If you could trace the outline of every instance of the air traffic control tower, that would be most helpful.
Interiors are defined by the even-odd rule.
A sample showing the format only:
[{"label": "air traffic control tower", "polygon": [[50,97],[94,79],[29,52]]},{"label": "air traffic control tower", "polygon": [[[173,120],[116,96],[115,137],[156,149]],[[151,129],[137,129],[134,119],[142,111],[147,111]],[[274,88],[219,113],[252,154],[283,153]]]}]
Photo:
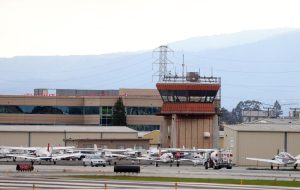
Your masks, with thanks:
[{"label": "air traffic control tower", "polygon": [[[163,124],[161,126],[161,143],[162,147],[179,148],[185,147],[186,148],[219,148],[219,121],[218,117],[220,105],[220,97],[221,79],[217,77],[208,77],[202,76],[197,72],[186,72],[182,71],[182,76],[167,74],[163,72],[159,74],[160,79],[156,86],[160,94],[164,104],[162,105],[160,115],[164,116]],[[168,50],[166,50],[167,46],[160,46],[160,64],[164,62],[166,63],[159,66],[165,67],[159,70],[162,70],[166,69],[166,65],[168,60],[161,55]]]}]

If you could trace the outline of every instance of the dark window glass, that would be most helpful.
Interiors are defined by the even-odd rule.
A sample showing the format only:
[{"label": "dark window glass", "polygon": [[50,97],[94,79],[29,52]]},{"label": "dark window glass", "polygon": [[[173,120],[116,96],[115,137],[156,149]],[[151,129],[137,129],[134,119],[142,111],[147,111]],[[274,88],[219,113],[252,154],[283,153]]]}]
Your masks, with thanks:
[{"label": "dark window glass", "polygon": [[102,108],[102,115],[111,115],[112,113],[112,107],[104,106]]},{"label": "dark window glass", "polygon": [[127,112],[126,110],[127,115],[155,115],[160,112],[160,108],[156,107],[127,107]]},{"label": "dark window glass", "polygon": [[69,107],[63,106],[57,106],[58,109],[62,111],[63,114],[69,114]]},{"label": "dark window glass", "polygon": [[112,124],[112,116],[102,116],[101,121],[100,125],[101,124],[103,126],[111,126]]},{"label": "dark window glass", "polygon": [[94,107],[96,106],[92,107],[84,107],[84,114],[87,115],[98,115],[99,113],[99,107]]},{"label": "dark window glass", "polygon": [[138,131],[148,131],[159,130],[160,128],[160,126],[158,125],[129,125],[128,127]]},{"label": "dark window glass", "polygon": [[63,114],[63,111],[60,109],[56,107],[48,106],[35,106],[32,111],[32,114]]},{"label": "dark window glass", "polygon": [[93,114],[98,115],[99,113],[99,107],[93,107],[69,106],[25,106],[5,105],[0,105],[0,113],[5,113],[24,114],[61,114],[80,115],[86,114],[90,115]]},{"label": "dark window glass", "polygon": [[30,114],[32,113],[34,106],[18,106],[22,109],[23,113]]},{"label": "dark window glass", "polygon": [[210,103],[214,101],[216,94],[217,96],[217,91],[207,91],[189,90],[185,91],[179,90],[161,90],[160,93],[164,102],[195,102]]},{"label": "dark window glass", "polygon": [[83,108],[81,107],[69,107],[69,114],[74,115],[82,115],[83,113]]},{"label": "dark window glass", "polygon": [[0,106],[0,113],[23,113],[23,111],[19,106],[3,105],[4,106]]}]

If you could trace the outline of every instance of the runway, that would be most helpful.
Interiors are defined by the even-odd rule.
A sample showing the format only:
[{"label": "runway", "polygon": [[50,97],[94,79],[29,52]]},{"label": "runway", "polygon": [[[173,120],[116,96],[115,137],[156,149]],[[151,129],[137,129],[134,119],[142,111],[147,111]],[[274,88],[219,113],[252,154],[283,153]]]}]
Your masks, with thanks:
[{"label": "runway", "polygon": [[[260,168],[261,170],[249,169],[245,167],[234,167],[231,169],[225,169],[225,168],[218,170],[211,169],[206,170],[203,166],[182,165],[179,167],[173,166],[171,167],[167,164],[160,164],[158,168],[153,165],[140,165],[142,171],[138,174],[131,174],[133,175],[142,176],[165,177],[206,178],[216,178],[239,179],[248,179],[271,180],[279,180],[296,181],[300,181],[300,170],[290,170],[286,168],[282,170],[272,170],[265,168]],[[55,165],[46,162],[47,165],[34,165],[34,170],[31,172],[16,172],[16,163],[12,162],[0,162],[0,175],[13,176],[53,176],[76,175],[120,175],[113,172],[114,168],[113,166],[99,167],[91,167],[89,166],[85,167],[81,165],[81,161],[63,161]]]},{"label": "runway", "polygon": [[34,189],[38,190],[41,189],[54,189],[58,190],[73,189],[83,189],[87,190],[102,189],[111,189],[115,190],[134,189],[138,190],[141,189],[176,189],[221,189],[219,190],[225,189],[257,190],[260,189],[274,189],[279,190],[288,189],[292,190],[297,188],[262,186],[236,185],[219,184],[203,183],[185,183],[163,182],[159,182],[127,181],[105,180],[92,180],[70,179],[53,178],[35,177],[5,177],[1,176],[0,179],[0,189],[9,189],[13,190]]},{"label": "runway", "polygon": [[[175,189],[175,184],[166,182],[162,183],[154,182],[117,181],[103,180],[83,180],[66,178],[66,176],[83,175],[114,176],[121,175],[132,176],[172,177],[183,178],[204,178],[249,179],[272,180],[300,181],[300,174],[299,170],[290,170],[286,169],[282,170],[270,170],[266,168],[260,168],[263,170],[250,170],[245,167],[234,167],[230,170],[226,169],[215,170],[211,169],[205,170],[203,166],[182,165],[179,167],[173,166],[171,167],[167,164],[162,164],[157,167],[153,165],[141,165],[141,172],[137,174],[121,173],[114,173],[114,166],[98,167],[82,166],[80,161],[65,161],[52,166],[50,162],[45,165],[34,165],[34,170],[31,172],[16,172],[16,163],[10,162],[0,162],[0,189],[13,189],[17,190],[22,189],[33,189],[33,184],[35,184],[36,190],[41,189],[105,189],[105,183],[109,188],[106,189],[132,189]],[[263,189],[267,189],[267,186],[244,186],[210,184],[196,183],[178,183],[178,189]],[[287,189],[286,187],[278,188],[279,189]],[[275,187],[271,187],[268,189],[275,189]],[[299,188],[290,188],[294,190]]]}]

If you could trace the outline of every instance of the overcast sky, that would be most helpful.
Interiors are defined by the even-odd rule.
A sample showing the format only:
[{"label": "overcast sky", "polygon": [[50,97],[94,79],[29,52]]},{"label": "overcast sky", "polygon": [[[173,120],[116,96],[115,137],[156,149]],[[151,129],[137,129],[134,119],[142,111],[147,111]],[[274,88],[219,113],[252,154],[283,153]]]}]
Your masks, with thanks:
[{"label": "overcast sky", "polygon": [[264,29],[284,27],[300,28],[300,1],[296,0],[184,0],[0,0],[0,57],[10,57],[20,55],[82,55],[132,51],[148,49],[152,49],[160,45],[196,36],[211,35],[257,29]]}]

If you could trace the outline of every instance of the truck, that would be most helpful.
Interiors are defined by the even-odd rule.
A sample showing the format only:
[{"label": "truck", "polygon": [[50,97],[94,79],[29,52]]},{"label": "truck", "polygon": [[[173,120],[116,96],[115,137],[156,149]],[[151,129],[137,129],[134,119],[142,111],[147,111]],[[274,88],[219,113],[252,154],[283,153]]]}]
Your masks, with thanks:
[{"label": "truck", "polygon": [[228,150],[217,149],[210,152],[205,153],[205,159],[204,163],[205,169],[211,168],[215,169],[219,169],[223,168],[232,169],[232,165],[233,165],[232,161],[233,159],[233,155],[231,151],[229,150]]},{"label": "truck", "polygon": [[105,159],[104,159],[99,155],[88,155],[82,160],[83,162],[83,166],[85,166],[89,165],[93,167],[96,166],[96,167],[101,166],[105,167],[106,166],[106,162]]}]

